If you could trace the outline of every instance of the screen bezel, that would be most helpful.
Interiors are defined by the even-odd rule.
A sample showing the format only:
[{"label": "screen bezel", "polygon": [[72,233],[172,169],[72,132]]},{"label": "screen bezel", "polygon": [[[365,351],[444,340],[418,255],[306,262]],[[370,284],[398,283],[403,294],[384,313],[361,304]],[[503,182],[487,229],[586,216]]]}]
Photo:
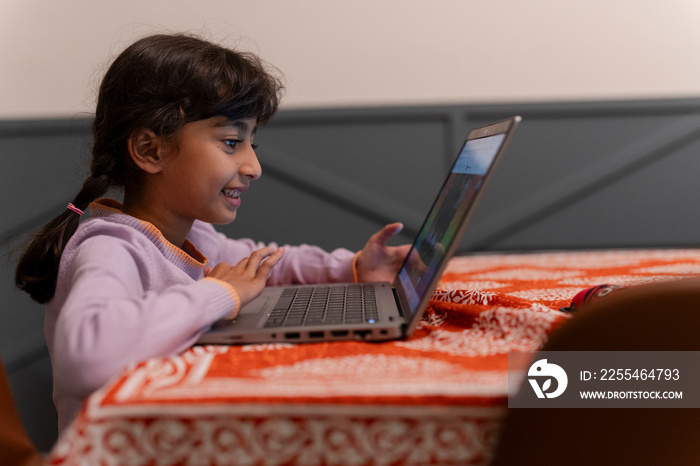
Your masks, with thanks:
[{"label": "screen bezel", "polygon": [[[523,118],[519,116],[514,116],[482,127],[471,130],[458,152],[448,174],[445,179],[413,242],[412,246],[395,279],[393,285],[396,291],[400,306],[406,320],[404,334],[409,335],[414,331],[423,315],[446,265],[454,254],[458,246],[482,196],[494,172],[511,140],[514,130]],[[506,135],[491,164],[484,176],[482,186],[472,200],[471,205],[463,215],[459,228],[449,244],[444,257],[428,287],[425,295],[421,297],[415,312],[411,307],[399,275],[404,270],[410,256],[416,248],[420,235],[429,217],[447,186],[448,181],[462,152],[469,141],[497,135],[500,134]],[[412,312],[411,316],[406,314]]]}]

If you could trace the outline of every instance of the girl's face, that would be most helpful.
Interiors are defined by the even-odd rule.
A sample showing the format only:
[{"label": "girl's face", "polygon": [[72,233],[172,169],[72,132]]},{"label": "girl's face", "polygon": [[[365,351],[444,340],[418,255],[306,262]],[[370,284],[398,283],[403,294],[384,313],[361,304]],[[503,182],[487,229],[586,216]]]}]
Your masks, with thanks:
[{"label": "girl's face", "polygon": [[262,171],[254,150],[254,136],[257,129],[257,118],[251,118],[232,121],[224,117],[215,117],[189,123],[183,127],[177,143],[170,152],[161,172],[161,181],[160,200],[174,223],[190,223],[196,219],[215,224],[227,224],[235,219],[237,210],[241,203],[241,194],[247,190],[251,181],[260,177]]}]

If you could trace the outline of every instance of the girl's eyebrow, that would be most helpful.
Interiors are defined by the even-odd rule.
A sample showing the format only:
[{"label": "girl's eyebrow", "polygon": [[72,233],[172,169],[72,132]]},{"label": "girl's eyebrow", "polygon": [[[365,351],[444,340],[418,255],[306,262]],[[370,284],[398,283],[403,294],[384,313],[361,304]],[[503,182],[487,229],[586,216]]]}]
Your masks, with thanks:
[{"label": "girl's eyebrow", "polygon": [[[247,122],[239,120],[227,120],[219,125],[223,127],[230,126],[239,129],[244,132],[248,132],[249,126]],[[253,135],[256,134],[258,127],[257,125],[254,125],[252,132]]]}]

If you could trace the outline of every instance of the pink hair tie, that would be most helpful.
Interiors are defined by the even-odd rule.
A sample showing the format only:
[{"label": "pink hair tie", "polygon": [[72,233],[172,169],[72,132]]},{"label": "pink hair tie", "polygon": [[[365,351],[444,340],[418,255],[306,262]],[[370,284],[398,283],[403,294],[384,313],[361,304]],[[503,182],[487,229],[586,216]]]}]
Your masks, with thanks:
[{"label": "pink hair tie", "polygon": [[76,213],[80,216],[81,216],[84,214],[83,210],[80,209],[71,203],[69,203],[66,208]]}]

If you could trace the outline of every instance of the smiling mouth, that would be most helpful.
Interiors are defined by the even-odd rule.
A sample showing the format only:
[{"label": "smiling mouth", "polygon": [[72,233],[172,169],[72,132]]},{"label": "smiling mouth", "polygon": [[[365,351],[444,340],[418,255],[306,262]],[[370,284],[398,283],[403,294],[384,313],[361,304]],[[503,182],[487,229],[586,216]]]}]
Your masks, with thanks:
[{"label": "smiling mouth", "polygon": [[223,189],[222,192],[226,197],[234,199],[238,199],[240,195],[241,191],[238,189]]}]

